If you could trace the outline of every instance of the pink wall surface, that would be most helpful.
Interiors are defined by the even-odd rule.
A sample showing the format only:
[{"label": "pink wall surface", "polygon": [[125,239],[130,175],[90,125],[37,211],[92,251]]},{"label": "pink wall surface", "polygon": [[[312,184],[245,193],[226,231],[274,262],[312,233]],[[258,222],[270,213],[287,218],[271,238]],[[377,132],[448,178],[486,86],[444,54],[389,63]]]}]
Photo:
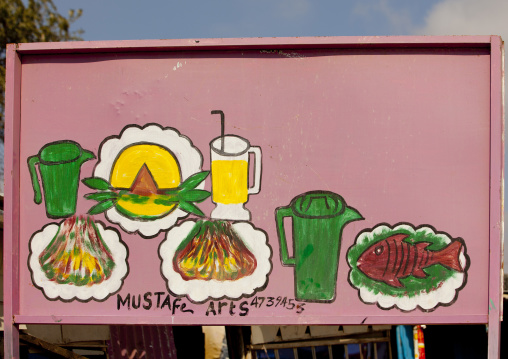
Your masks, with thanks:
[{"label": "pink wall surface", "polygon": [[[430,48],[313,49],[137,52],[26,55],[22,58],[20,168],[20,316],[38,321],[47,316],[62,322],[87,322],[90,316],[94,322],[174,324],[304,324],[486,322],[488,313],[489,243],[491,64],[489,48]],[[94,217],[108,227],[117,228],[128,249],[129,272],[120,291],[101,302],[93,300],[87,302],[50,300],[33,283],[27,263],[31,236],[48,224],[61,222],[46,217],[44,206],[34,204],[32,185],[26,161],[47,143],[65,139],[75,141],[98,156],[100,144],[109,136],[118,136],[126,126],[153,123],[176,129],[189,138],[203,155],[203,170],[210,170],[209,142],[220,134],[219,117],[209,112],[218,109],[224,111],[226,132],[243,137],[262,149],[262,182],[260,194],[249,196],[247,206],[252,214],[251,224],[266,232],[272,252],[272,268],[266,288],[236,300],[208,300],[200,305],[183,296],[178,303],[195,313],[156,308],[118,308],[117,296],[162,292],[164,299],[168,293],[157,250],[165,237],[164,231],[151,239],[127,233],[100,214]],[[348,282],[349,266],[345,255],[359,233],[383,223],[393,226],[401,221],[417,227],[427,225],[464,241],[470,261],[465,284],[451,305],[438,305],[433,311],[386,309],[362,302],[357,289]],[[281,265],[274,211],[278,207],[288,205],[294,197],[314,189],[338,193],[365,218],[344,227],[338,268],[336,298],[330,303],[305,303],[300,312],[280,306],[251,306],[254,297],[294,298],[294,268]],[[82,197],[91,190],[80,184],[76,214],[83,214],[94,204]],[[92,159],[81,166],[81,178],[92,176],[96,161]],[[210,303],[227,303],[221,314],[206,313]],[[208,216],[214,206],[209,198],[200,206]],[[206,178],[205,189],[211,190],[211,180]]]}]

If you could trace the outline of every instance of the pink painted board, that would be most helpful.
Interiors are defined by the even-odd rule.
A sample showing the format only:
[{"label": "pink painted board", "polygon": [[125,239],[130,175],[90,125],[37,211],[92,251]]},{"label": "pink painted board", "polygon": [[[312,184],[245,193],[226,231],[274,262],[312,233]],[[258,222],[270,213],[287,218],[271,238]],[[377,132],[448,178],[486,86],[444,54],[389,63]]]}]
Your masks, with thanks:
[{"label": "pink painted board", "polygon": [[[6,160],[20,176],[7,179],[17,195],[10,198],[11,217],[19,211],[19,228],[13,216],[12,253],[19,251],[19,273],[13,286],[13,313],[17,323],[190,324],[278,324],[499,323],[499,306],[489,312],[490,300],[499,303],[500,280],[502,148],[501,51],[498,37],[376,37],[362,38],[219,39],[47,44],[20,44],[14,53],[21,58],[18,79],[9,89],[22,88],[10,103],[19,102],[21,114],[10,112],[8,119],[13,142],[7,143]],[[211,169],[209,143],[220,134],[220,116],[209,113],[214,109],[225,112],[225,133],[243,137],[262,150],[261,190],[250,196],[246,205],[252,216],[247,222],[266,235],[271,264],[267,282],[234,299],[229,292],[207,295],[203,301],[190,288],[188,294],[175,295],[162,270],[161,245],[175,240],[174,232],[166,239],[166,229],[154,236],[126,231],[100,213],[93,217],[118,233],[128,252],[128,272],[120,288],[104,300],[51,298],[35,283],[29,262],[31,238],[47,226],[64,220],[48,218],[43,204],[34,204],[34,191],[27,164],[28,158],[53,141],[72,140],[99,157],[104,141],[121,134],[126,127],[154,125],[175,129],[190,139],[203,157],[202,170]],[[453,299],[439,299],[425,311],[419,306],[408,310],[405,303],[369,304],[352,275],[357,274],[368,284],[390,289],[388,275],[377,280],[354,271],[359,236],[381,226],[393,228],[402,222],[415,230],[423,227],[446,233],[450,240],[462,238],[468,261]],[[319,300],[297,300],[295,268],[282,265],[275,212],[300,195],[317,190],[337,194],[363,217],[342,227],[335,296]],[[94,203],[82,197],[91,190],[79,185],[76,214],[84,214]],[[94,175],[98,160],[88,160],[81,166],[80,179]],[[290,254],[293,249],[290,219],[284,220]],[[209,198],[198,206],[209,216],[215,206]],[[128,295],[142,302],[124,304]],[[203,189],[213,192],[209,176]],[[300,286],[302,296],[316,294]],[[190,217],[178,219],[177,225],[187,222]],[[169,296],[164,309],[159,308]]]}]

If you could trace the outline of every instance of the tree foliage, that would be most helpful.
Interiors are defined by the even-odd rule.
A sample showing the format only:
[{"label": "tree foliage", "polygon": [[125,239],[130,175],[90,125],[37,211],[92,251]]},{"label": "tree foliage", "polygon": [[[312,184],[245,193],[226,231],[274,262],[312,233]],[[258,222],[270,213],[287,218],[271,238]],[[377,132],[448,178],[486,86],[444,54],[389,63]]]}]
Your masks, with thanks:
[{"label": "tree foliage", "polygon": [[82,30],[70,31],[71,24],[81,16],[82,10],[70,10],[67,17],[58,13],[57,9],[52,0],[0,0],[0,120],[1,126],[3,129],[4,117],[4,107],[6,52],[6,45],[10,43],[41,42],[51,42],[79,40]]}]

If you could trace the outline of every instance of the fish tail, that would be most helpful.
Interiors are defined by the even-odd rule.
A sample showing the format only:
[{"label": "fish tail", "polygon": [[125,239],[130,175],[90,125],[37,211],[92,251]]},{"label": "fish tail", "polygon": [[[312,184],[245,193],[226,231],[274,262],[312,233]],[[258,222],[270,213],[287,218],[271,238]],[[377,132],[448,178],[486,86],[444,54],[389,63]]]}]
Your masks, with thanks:
[{"label": "fish tail", "polygon": [[439,251],[435,253],[435,259],[437,263],[441,264],[446,267],[459,272],[465,271],[460,262],[460,255],[464,250],[464,245],[460,240],[455,240],[450,244],[446,247]]}]

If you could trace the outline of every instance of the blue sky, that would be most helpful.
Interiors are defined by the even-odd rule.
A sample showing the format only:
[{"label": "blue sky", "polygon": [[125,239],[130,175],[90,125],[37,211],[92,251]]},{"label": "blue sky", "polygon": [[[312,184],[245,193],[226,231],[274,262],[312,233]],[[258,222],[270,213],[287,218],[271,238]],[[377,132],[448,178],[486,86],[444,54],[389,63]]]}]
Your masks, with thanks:
[{"label": "blue sky", "polygon": [[341,1],[323,0],[243,0],[191,1],[149,0],[142,2],[134,0],[113,1],[109,0],[100,1],[56,0],[55,4],[63,14],[72,8],[83,8],[83,16],[73,27],[85,29],[84,40],[108,40],[229,37],[316,36],[383,35],[410,34],[425,23],[426,17],[438,1],[400,0],[345,0]]},{"label": "blue sky", "polygon": [[135,0],[87,0],[53,0],[60,12],[65,13],[70,9],[83,9],[83,16],[74,24],[74,28],[82,28],[85,32],[82,38],[89,40],[162,39],[180,38],[316,36],[441,34],[491,34],[508,35],[506,20],[508,13],[508,2],[501,0],[342,0],[232,0],[200,1],[192,0],[179,2],[168,0],[147,0],[142,2]]},{"label": "blue sky", "polygon": [[53,0],[59,11],[65,14],[70,9],[83,9],[83,15],[71,28],[84,30],[82,37],[86,40],[178,39],[187,38],[289,37],[318,36],[408,35],[450,35],[457,34],[480,35],[499,35],[508,40],[508,1],[504,0],[292,0],[225,0],[203,1],[190,0],[177,2],[169,0]]}]

